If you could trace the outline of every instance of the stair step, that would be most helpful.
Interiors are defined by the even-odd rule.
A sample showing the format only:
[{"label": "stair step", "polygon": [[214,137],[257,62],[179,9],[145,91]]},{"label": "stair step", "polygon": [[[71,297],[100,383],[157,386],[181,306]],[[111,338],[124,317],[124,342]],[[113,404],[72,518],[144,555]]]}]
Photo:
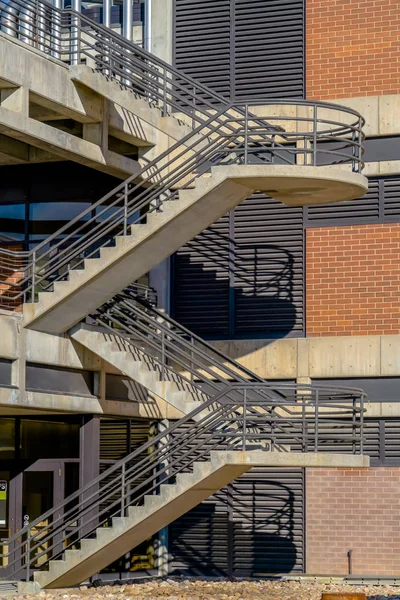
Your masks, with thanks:
[{"label": "stair step", "polygon": [[65,560],[50,560],[49,563],[49,571],[48,569],[49,576],[54,577],[54,578],[60,575],[65,572],[66,564]]},{"label": "stair step", "polygon": [[185,488],[189,486],[193,482],[194,476],[193,478],[193,473],[180,473],[176,475],[176,485],[180,487]]},{"label": "stair step", "polygon": [[73,566],[79,563],[82,557],[82,552],[83,551],[74,549],[72,550],[66,550],[65,553],[65,562],[67,566]]},{"label": "stair step", "polygon": [[146,508],[154,508],[158,506],[163,503],[163,498],[159,495],[145,495],[144,498],[144,504]]},{"label": "stair step", "polygon": [[97,540],[102,542],[106,541],[111,537],[114,532],[112,527],[100,527],[96,529],[96,536]]}]

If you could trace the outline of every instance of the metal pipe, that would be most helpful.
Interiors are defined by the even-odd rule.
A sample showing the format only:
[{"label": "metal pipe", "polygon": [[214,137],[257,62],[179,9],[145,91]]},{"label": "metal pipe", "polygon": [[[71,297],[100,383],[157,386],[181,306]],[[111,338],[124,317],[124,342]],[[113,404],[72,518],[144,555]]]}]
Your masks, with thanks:
[{"label": "metal pipe", "polygon": [[133,0],[123,0],[123,35],[127,40],[132,41],[133,37]]},{"label": "metal pipe", "polygon": [[[71,30],[71,65],[76,65],[80,63],[79,48],[80,44],[79,41],[80,32],[79,25],[79,17],[73,17],[71,21],[72,25]],[[81,0],[72,0],[72,10],[78,13],[81,13]]]},{"label": "metal pipe", "polygon": [[[51,37],[50,43],[51,49],[51,53],[54,58],[61,59],[61,15],[56,11],[52,11]],[[63,9],[63,0],[53,0],[53,4],[56,9],[61,10]]]},{"label": "metal pipe", "polygon": [[109,28],[111,27],[111,14],[112,0],[103,0],[103,17],[102,21],[105,26]]},{"label": "metal pipe", "polygon": [[3,7],[0,14],[0,28],[2,32],[13,37],[17,37],[18,5],[11,0],[5,0],[3,3]]},{"label": "metal pipe", "polygon": [[21,41],[29,45],[34,45],[35,31],[35,13],[28,6],[20,7],[19,16],[19,24],[18,28],[19,34],[18,36]]}]

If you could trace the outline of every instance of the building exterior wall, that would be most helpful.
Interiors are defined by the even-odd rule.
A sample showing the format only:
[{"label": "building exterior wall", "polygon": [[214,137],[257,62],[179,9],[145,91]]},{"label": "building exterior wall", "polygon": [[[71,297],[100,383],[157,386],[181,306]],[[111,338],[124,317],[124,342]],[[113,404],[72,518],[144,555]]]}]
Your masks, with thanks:
[{"label": "building exterior wall", "polygon": [[306,517],[307,545],[306,556],[308,573],[315,574],[343,575],[348,573],[348,551],[352,550],[352,574],[379,575],[400,575],[400,542],[398,517],[400,484],[400,467],[379,467],[367,469],[306,469],[306,494],[307,500]]},{"label": "building exterior wall", "polygon": [[357,2],[345,2],[341,0],[306,0],[306,86],[308,99],[322,99],[399,93],[400,87],[399,68],[400,54],[398,33],[400,25],[400,6],[396,0],[361,0]]},{"label": "building exterior wall", "polygon": [[400,274],[400,223],[386,225],[370,225],[309,229],[306,233],[306,297],[307,309],[306,318],[307,336],[324,336],[390,334],[397,334],[400,330],[400,298],[399,294]]}]

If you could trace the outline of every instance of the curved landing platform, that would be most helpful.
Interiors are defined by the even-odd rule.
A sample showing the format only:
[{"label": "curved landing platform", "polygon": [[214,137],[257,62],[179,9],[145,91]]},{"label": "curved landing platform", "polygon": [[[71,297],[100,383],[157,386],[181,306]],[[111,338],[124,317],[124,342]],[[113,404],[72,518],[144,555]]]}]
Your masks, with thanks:
[{"label": "curved landing platform", "polygon": [[368,181],[366,177],[360,174],[352,172],[349,168],[332,166],[268,165],[233,165],[228,167],[216,167],[212,169],[213,173],[225,172],[225,177],[229,178],[255,190],[259,190],[289,206],[305,206],[318,204],[340,202],[352,200],[362,196],[368,191]]}]

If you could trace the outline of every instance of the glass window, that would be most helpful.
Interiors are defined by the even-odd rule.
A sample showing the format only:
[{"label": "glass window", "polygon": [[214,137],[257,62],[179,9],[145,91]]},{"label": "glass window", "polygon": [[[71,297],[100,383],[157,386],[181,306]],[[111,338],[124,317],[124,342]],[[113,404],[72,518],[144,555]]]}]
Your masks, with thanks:
[{"label": "glass window", "polygon": [[15,458],[15,419],[11,418],[0,418],[0,459],[11,459]]},{"label": "glass window", "polygon": [[23,241],[25,237],[25,204],[12,204],[8,205],[0,205],[0,245],[8,242]]},{"label": "glass window", "polygon": [[[76,217],[91,205],[87,202],[52,202],[50,203],[34,203],[29,206],[29,235],[31,240],[38,242],[55,232]],[[84,221],[91,217],[90,211],[83,219]]]},{"label": "glass window", "polygon": [[79,424],[54,421],[30,420],[24,418],[21,422],[21,458],[25,459],[54,458],[79,458]]}]

